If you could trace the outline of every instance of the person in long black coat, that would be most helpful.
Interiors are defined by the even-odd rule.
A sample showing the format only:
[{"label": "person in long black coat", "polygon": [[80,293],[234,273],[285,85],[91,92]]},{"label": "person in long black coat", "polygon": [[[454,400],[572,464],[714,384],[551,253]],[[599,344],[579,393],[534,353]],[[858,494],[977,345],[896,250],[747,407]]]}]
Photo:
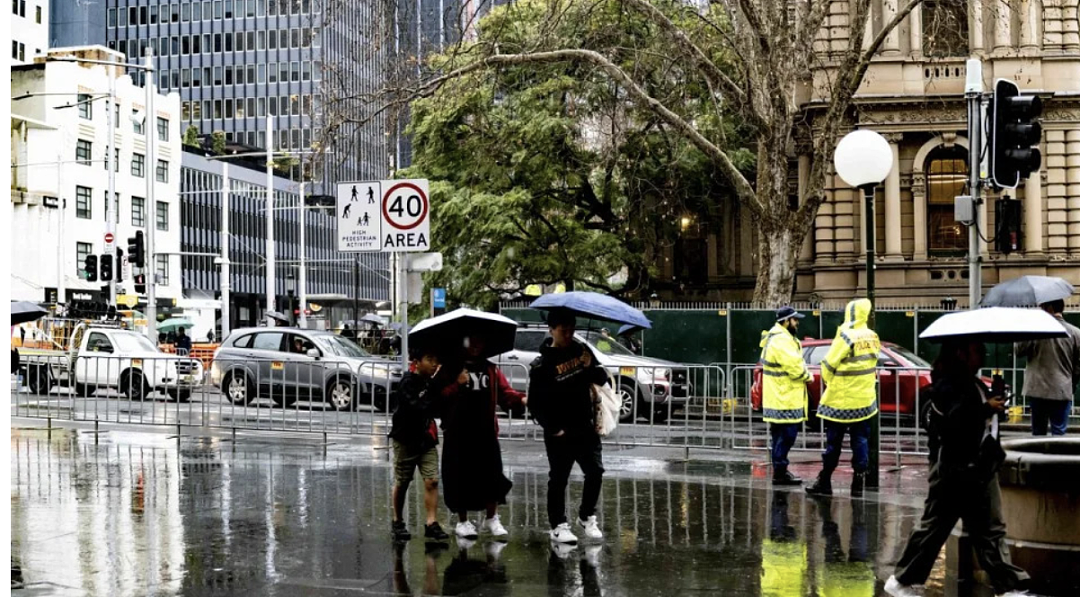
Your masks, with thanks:
[{"label": "person in long black coat", "polygon": [[979,342],[954,340],[943,345],[932,374],[933,383],[923,396],[931,401],[928,421],[931,457],[928,495],[920,525],[912,534],[896,568],[895,575],[886,582],[885,591],[894,597],[913,597],[920,594],[914,587],[925,583],[942,548],[958,520],[962,520],[981,567],[987,573],[996,595],[1023,595],[1012,592],[1023,589],[1030,579],[1026,572],[1011,563],[1001,513],[1001,500],[997,472],[1004,459],[1004,452],[998,440],[997,415],[1006,409],[1005,398],[990,391],[978,376],[985,358],[985,347]]},{"label": "person in long black coat", "polygon": [[458,514],[459,522],[454,529],[457,536],[471,540],[478,536],[477,528],[468,518],[468,511],[484,511],[487,515],[480,528],[498,539],[503,539],[509,534],[501,524],[497,511],[497,506],[504,503],[513,483],[504,475],[498,437],[499,427],[495,412],[498,407],[509,410],[525,405],[525,395],[512,388],[496,365],[483,357],[484,343],[481,338],[468,338],[465,354],[457,356],[460,369],[449,363],[445,366],[453,371],[462,370],[468,379],[447,396],[444,402],[442,417],[444,436],[442,462],[444,501],[451,511]]}]

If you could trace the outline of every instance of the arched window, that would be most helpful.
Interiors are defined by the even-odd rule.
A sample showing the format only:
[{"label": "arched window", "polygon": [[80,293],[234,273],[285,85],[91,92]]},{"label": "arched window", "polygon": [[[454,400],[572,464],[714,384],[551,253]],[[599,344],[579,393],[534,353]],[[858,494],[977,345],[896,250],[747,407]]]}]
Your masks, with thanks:
[{"label": "arched window", "polygon": [[929,251],[940,253],[953,254],[965,251],[968,243],[967,228],[956,221],[954,215],[954,198],[962,194],[968,178],[967,151],[959,145],[950,148],[940,147],[932,151],[927,158],[926,174],[927,219],[929,228],[927,233]]}]

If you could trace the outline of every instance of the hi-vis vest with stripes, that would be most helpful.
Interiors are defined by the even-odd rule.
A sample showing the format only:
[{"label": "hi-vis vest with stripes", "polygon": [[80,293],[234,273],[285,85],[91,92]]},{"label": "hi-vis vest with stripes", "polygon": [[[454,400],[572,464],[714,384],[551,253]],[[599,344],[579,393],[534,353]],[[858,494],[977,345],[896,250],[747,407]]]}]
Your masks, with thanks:
[{"label": "hi-vis vest with stripes", "polygon": [[862,421],[870,418],[878,412],[876,382],[878,361],[881,345],[878,335],[864,325],[869,311],[869,301],[864,300],[854,301],[848,306],[848,319],[838,332],[828,353],[821,363],[823,380],[827,386],[817,410],[818,417],[827,420],[846,423]]},{"label": "hi-vis vest with stripes", "polygon": [[806,383],[812,379],[803,359],[801,344],[790,332],[777,323],[773,328],[764,334],[761,343],[763,349],[761,355],[762,375],[763,420],[773,423],[799,423],[807,419],[807,394]]}]

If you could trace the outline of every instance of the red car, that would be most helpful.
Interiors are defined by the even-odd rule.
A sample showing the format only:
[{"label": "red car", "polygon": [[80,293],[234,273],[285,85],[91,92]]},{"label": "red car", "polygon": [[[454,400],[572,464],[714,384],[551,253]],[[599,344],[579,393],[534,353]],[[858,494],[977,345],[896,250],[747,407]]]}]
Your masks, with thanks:
[{"label": "red car", "polygon": [[[924,396],[921,391],[931,384],[930,363],[904,347],[888,342],[883,342],[879,362],[880,411],[888,413],[916,414],[916,393],[922,405]],[[809,387],[809,410],[815,413],[825,386],[821,378],[821,362],[830,349],[832,341],[824,339],[806,339],[802,341],[804,359],[813,377]],[[753,384],[751,388],[751,401],[753,410],[760,411],[762,407],[762,368],[758,364],[753,373]],[[985,379],[986,384],[990,383],[990,379]]]}]

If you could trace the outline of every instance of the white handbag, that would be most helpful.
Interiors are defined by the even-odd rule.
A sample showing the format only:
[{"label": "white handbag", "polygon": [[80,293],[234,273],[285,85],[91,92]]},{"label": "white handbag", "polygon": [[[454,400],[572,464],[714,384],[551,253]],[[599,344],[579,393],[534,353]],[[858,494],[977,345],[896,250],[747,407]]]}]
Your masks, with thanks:
[{"label": "white handbag", "polygon": [[600,436],[605,437],[611,434],[617,427],[620,415],[621,401],[612,388],[607,385],[597,385],[593,384],[591,389],[596,410],[596,431]]}]

